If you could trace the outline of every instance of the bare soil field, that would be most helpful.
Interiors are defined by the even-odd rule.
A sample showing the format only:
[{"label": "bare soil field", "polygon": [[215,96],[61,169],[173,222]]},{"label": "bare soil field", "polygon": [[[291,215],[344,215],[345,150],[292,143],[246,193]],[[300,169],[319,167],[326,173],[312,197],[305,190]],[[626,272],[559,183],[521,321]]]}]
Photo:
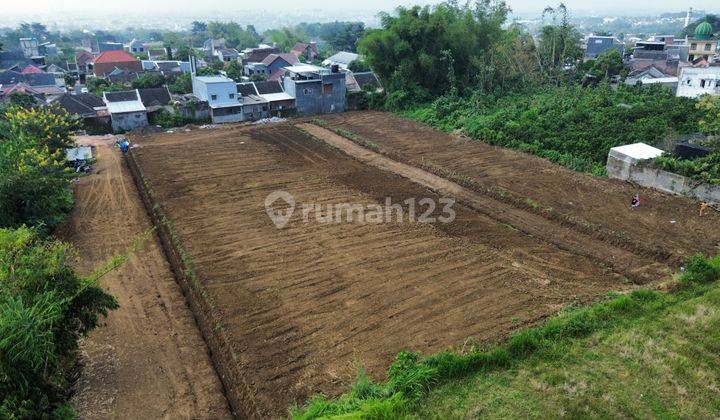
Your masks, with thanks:
[{"label": "bare soil field", "polygon": [[[441,168],[485,187],[502,189],[522,200],[530,198],[542,208],[551,208],[559,214],[572,218],[576,218],[598,230],[612,231],[616,237],[632,244],[636,247],[658,251],[664,261],[675,265],[685,256],[698,251],[713,254],[720,241],[720,214],[713,212],[702,219],[698,215],[698,203],[685,198],[672,196],[619,181],[594,177],[572,171],[533,156],[438,131],[419,123],[400,118],[390,113],[376,112],[349,112],[341,114],[324,115],[320,117],[329,123],[329,127],[347,130],[381,147],[384,152],[403,162],[417,166],[432,166]],[[635,191],[641,193],[642,205],[638,210],[630,211],[630,200]]]},{"label": "bare soil field", "polygon": [[[628,274],[647,281],[650,274],[666,273],[666,264],[581,234],[524,210],[478,194],[422,170],[381,158],[336,138],[316,139],[290,124],[233,127],[140,137],[133,152],[148,188],[168,218],[212,304],[223,316],[216,328],[228,334],[241,377],[224,379],[249,384],[246,397],[257,409],[240,415],[283,416],[292,403],[302,404],[312,393],[338,394],[351,383],[360,364],[375,378],[381,378],[397,352],[406,348],[425,354],[464,344],[466,340],[494,342],[520,326],[536,323],[568,304],[588,302],[608,291],[630,288]],[[452,207],[458,215],[451,224],[427,224],[406,220],[391,223],[323,222],[311,218],[304,224],[302,212],[296,209],[286,227],[278,230],[266,214],[264,203],[268,194],[280,190],[291,193],[297,203],[331,204],[336,203],[384,204],[387,196],[396,204],[406,199],[458,195],[459,202]],[[563,179],[551,188],[560,191]]]},{"label": "bare soil field", "polygon": [[[178,285],[175,280],[156,236],[152,235],[143,246],[126,264],[102,279],[102,285],[118,299],[120,307],[110,313],[103,326],[94,331],[81,344],[83,366],[72,401],[80,418],[95,419],[118,418],[214,419],[231,417],[229,407],[224,397],[221,383],[213,368],[207,349]],[[70,219],[60,232],[62,238],[77,247],[80,257],[76,267],[81,274],[89,274],[117,254],[124,253],[136,238],[152,227],[132,179],[117,149],[112,148],[113,139],[106,137],[82,137],[78,143],[95,145],[97,161],[92,174],[82,177],[75,189],[75,207]]]}]

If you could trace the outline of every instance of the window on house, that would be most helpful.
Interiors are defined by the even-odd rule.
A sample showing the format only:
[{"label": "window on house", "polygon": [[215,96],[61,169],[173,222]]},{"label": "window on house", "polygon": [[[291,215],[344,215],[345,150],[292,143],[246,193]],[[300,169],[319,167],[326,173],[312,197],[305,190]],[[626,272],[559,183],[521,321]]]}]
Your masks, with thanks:
[{"label": "window on house", "polygon": [[[263,111],[267,111],[267,107],[265,106],[263,106],[262,109]],[[720,82],[718,82],[719,83],[720,85]]]},{"label": "window on house", "polygon": [[305,95],[309,95],[311,92],[311,90],[307,88],[305,88],[304,87],[303,92]]},{"label": "window on house", "polygon": [[212,96],[211,94],[211,100],[215,101],[216,99],[217,101],[217,95],[213,94]]},{"label": "window on house", "polygon": [[695,50],[697,49],[697,45],[696,43],[692,43],[690,47],[691,50]]},{"label": "window on house", "polygon": [[704,88],[706,84],[706,80],[705,79],[701,79],[700,83],[700,87],[703,88]]},{"label": "window on house", "polygon": [[711,49],[712,44],[708,44],[710,43],[704,45],[704,50],[706,51],[710,51]]},{"label": "window on house", "polygon": [[233,99],[235,98],[235,94],[233,93],[229,93],[228,95],[229,99]]},{"label": "window on house", "polygon": [[325,94],[331,94],[333,91],[333,85],[331,84],[324,84],[323,86],[323,90]]}]

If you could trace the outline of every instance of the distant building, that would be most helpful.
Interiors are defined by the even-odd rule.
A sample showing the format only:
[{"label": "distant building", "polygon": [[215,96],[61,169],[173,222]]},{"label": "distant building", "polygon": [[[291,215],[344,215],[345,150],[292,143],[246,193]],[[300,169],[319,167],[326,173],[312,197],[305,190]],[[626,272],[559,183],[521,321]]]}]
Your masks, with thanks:
[{"label": "distant building", "polygon": [[720,66],[710,66],[705,68],[695,67],[685,67],[681,68],[676,95],[678,96],[695,98],[703,94],[716,95],[720,95]]},{"label": "distant building", "polygon": [[30,58],[40,56],[38,39],[34,38],[20,38],[19,40],[20,48],[23,54],[26,58]]},{"label": "distant building", "polygon": [[329,57],[322,62],[323,66],[329,66],[336,65],[343,69],[348,69],[349,64],[361,57],[357,54],[345,51],[341,51]]},{"label": "distant building", "polygon": [[104,76],[112,72],[116,69],[124,70],[130,72],[142,72],[142,65],[135,57],[124,51],[113,50],[101,53],[98,57],[94,59],[92,66],[92,70],[96,77],[100,77]]},{"label": "distant building", "polygon": [[621,54],[624,54],[624,44],[614,36],[589,36],[587,42],[585,57],[589,59],[594,59],[604,52],[610,49],[617,49]]},{"label": "distant building", "polygon": [[674,91],[677,89],[678,77],[675,75],[665,73],[656,66],[651,65],[649,67],[629,73],[625,80],[625,84],[632,86],[639,85],[649,85],[658,84],[668,88]]},{"label": "distant building", "polygon": [[372,72],[358,72],[354,73],[349,71],[345,73],[346,75],[346,88],[348,92],[361,92],[365,91],[376,92],[382,92],[383,88],[377,76]]},{"label": "distant building", "polygon": [[237,61],[239,58],[239,53],[236,49],[232,48],[219,48],[221,49],[216,49],[214,54],[218,59],[219,61],[226,62]]},{"label": "distant building", "polygon": [[286,73],[283,79],[283,87],[285,92],[295,98],[297,112],[301,115],[307,115],[340,112],[345,112],[345,97],[346,91],[345,74],[339,71],[339,67],[335,65],[328,69],[312,65],[297,65],[285,68]]},{"label": "distant building", "polygon": [[687,43],[689,46],[689,57],[690,61],[695,62],[700,59],[703,59],[709,62],[718,55],[718,39],[713,36],[713,27],[707,22],[702,22],[697,26],[693,36],[687,38]]},{"label": "distant building", "polygon": [[317,43],[315,42],[305,43],[299,42],[292,48],[291,52],[298,60],[306,63],[310,63],[318,57]]},{"label": "distant building", "polygon": [[40,55],[41,55],[49,57],[54,57],[58,56],[60,51],[55,43],[51,43],[47,42],[42,44],[38,47]]},{"label": "distant building", "polygon": [[206,57],[212,57],[216,55],[215,52],[217,50],[226,48],[226,41],[224,38],[214,39],[210,38],[205,41],[203,45],[203,49]]},{"label": "distant building", "polygon": [[263,45],[256,48],[250,48],[243,50],[241,54],[242,64],[244,65],[248,63],[260,63],[268,56],[272,54],[278,54],[281,52],[278,47],[273,46]]},{"label": "distant building", "polygon": [[102,42],[98,43],[98,50],[100,53],[108,51],[123,51],[124,47],[122,43],[115,42],[111,42],[107,41],[109,42]]},{"label": "distant building", "polygon": [[130,91],[106,92],[103,93],[103,99],[106,105],[111,118],[112,129],[116,132],[128,131],[136,128],[148,126],[147,111],[141,100],[138,90],[128,90]]},{"label": "distant building", "polygon": [[128,43],[126,47],[125,46],[126,51],[132,54],[141,54],[146,52],[146,49],[143,43],[136,39],[134,39],[129,43]]},{"label": "distant building", "polygon": [[149,48],[148,50],[147,48],[148,59],[151,60],[159,60],[159,59],[167,57],[167,51],[163,48]]}]

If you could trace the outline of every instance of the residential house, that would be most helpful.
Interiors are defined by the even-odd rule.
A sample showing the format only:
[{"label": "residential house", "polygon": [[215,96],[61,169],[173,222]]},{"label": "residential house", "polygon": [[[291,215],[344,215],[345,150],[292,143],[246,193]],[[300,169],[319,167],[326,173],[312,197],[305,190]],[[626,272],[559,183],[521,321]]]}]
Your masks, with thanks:
[{"label": "residential house", "polygon": [[688,67],[681,67],[676,96],[690,97],[695,98],[703,94],[716,95],[720,95],[720,66],[696,67]]},{"label": "residential house", "polygon": [[60,53],[60,51],[55,43],[46,42],[42,44],[40,44],[39,49],[40,55],[42,55],[48,57],[57,57]]},{"label": "residential house", "polygon": [[88,74],[93,61],[95,60],[95,56],[91,53],[84,50],[82,50],[75,53],[75,61],[77,68],[78,74],[79,76]]},{"label": "residential house", "polygon": [[103,92],[103,99],[110,115],[112,128],[114,132],[119,132],[132,130],[136,128],[143,127],[148,125],[147,110],[143,104],[137,89],[135,90],[112,92]]},{"label": "residential house", "polygon": [[619,51],[621,55],[624,54],[624,44],[614,36],[589,36],[587,40],[585,59],[594,59],[604,52],[610,49],[615,49]]},{"label": "residential house", "polygon": [[345,73],[346,75],[346,90],[349,92],[365,92],[369,91],[374,92],[382,92],[383,88],[377,76],[372,72],[349,72],[349,71]]},{"label": "residential house", "polygon": [[139,73],[116,67],[113,71],[105,75],[104,77],[109,83],[113,84],[117,84],[130,85],[134,81],[139,78]]},{"label": "residential house", "polygon": [[317,43],[315,42],[305,43],[299,42],[292,48],[291,53],[296,56],[298,60],[306,63],[310,63],[318,57],[318,52]]},{"label": "residential house", "polygon": [[96,77],[102,77],[112,72],[116,69],[125,70],[129,72],[142,72],[142,66],[140,61],[127,52],[114,50],[102,52],[92,63],[92,70]]},{"label": "residential house", "polygon": [[242,105],[238,98],[238,94],[236,84],[232,79],[224,76],[194,76],[192,81],[193,87],[193,94],[202,101],[208,102],[211,110],[211,118],[214,123],[239,122],[243,120]]},{"label": "residential house", "polygon": [[359,55],[351,52],[341,51],[329,57],[322,62],[323,66],[329,66],[336,65],[343,69],[347,70],[350,63],[360,58]]},{"label": "residential house", "polygon": [[713,36],[713,29],[709,22],[701,22],[696,28],[693,37],[687,37],[686,43],[689,45],[689,59],[694,63],[700,59],[710,62],[718,55],[718,39]]},{"label": "residential house", "polygon": [[215,50],[215,55],[219,61],[226,62],[237,61],[239,58],[239,53],[236,49],[232,48],[221,48]]},{"label": "residential house", "polygon": [[12,93],[27,93],[35,96],[43,101],[47,100],[64,93],[65,89],[57,85],[54,75],[41,71],[34,67],[26,67],[24,72],[10,71],[12,70],[0,72],[0,90],[4,95],[8,95]]},{"label": "residential house", "polygon": [[171,100],[171,95],[166,85],[162,87],[154,88],[138,89],[138,91],[141,101],[145,107],[149,116],[154,113],[163,109],[172,112],[172,108],[170,104]]},{"label": "residential house", "polygon": [[307,115],[345,111],[345,96],[346,92],[345,81],[345,74],[339,71],[339,65],[334,65],[329,69],[305,64],[285,68],[286,74],[283,79],[283,89],[286,93],[295,98],[297,113],[301,115]]},{"label": "residential house", "polygon": [[677,89],[678,79],[677,75],[668,74],[664,72],[659,68],[653,65],[640,70],[633,71],[629,73],[625,80],[625,84],[632,86],[639,85],[644,85],[642,86],[657,84],[664,86],[674,91]]},{"label": "residential house", "polygon": [[132,54],[141,54],[146,52],[146,48],[144,44],[138,40],[134,39],[128,43],[125,47],[124,49],[128,52]]},{"label": "residential house", "polygon": [[252,76],[261,75],[266,77],[269,75],[267,67],[261,62],[250,62],[243,65],[243,75],[250,77]]},{"label": "residential house", "polygon": [[205,41],[203,45],[204,55],[207,58],[211,58],[215,56],[215,50],[222,49],[226,48],[226,41],[224,38],[214,39],[210,38]]},{"label": "residential house", "polygon": [[284,92],[281,81],[260,81],[255,82],[238,83],[237,86],[238,93],[244,98],[248,96],[255,95],[268,102],[268,115],[286,117],[295,113],[295,98]]},{"label": "residential house", "polygon": [[82,121],[87,130],[94,133],[106,133],[111,131],[111,124],[107,106],[102,97],[87,93],[79,93],[75,94],[65,93],[51,102],[63,109],[69,114]]},{"label": "residential house", "polygon": [[23,54],[26,58],[30,58],[40,56],[39,45],[37,38],[30,38],[26,37],[19,39],[20,48]]},{"label": "residential house", "polygon": [[38,59],[26,58],[21,50],[15,50],[13,51],[0,51],[0,70],[10,70],[19,71],[23,68],[30,64],[35,65],[41,65],[42,62]]},{"label": "residential house", "polygon": [[10,85],[0,85],[0,100],[6,100],[13,94],[27,94],[32,96],[35,98],[36,104],[42,104],[64,93],[64,90],[56,86],[31,86],[25,83],[21,82]]},{"label": "residential house", "polygon": [[166,49],[162,48],[149,48],[148,50],[147,48],[148,59],[152,61],[154,61],[162,59],[167,58],[167,53]]},{"label": "residential house", "polygon": [[142,63],[143,70],[147,72],[158,72],[166,76],[178,75],[178,74],[190,72],[190,63],[186,62],[170,60],[153,61],[143,60]]},{"label": "residential house", "polygon": [[122,43],[106,41],[107,42],[99,42],[98,45],[98,51],[101,53],[108,51],[123,51],[124,47]]},{"label": "residential house", "polygon": [[257,48],[250,48],[243,50],[241,56],[243,65],[250,63],[260,63],[268,56],[272,54],[279,54],[281,51],[276,46],[262,45]]},{"label": "residential house", "polygon": [[282,53],[278,54],[272,54],[266,57],[261,63],[267,68],[268,80],[279,80],[284,73],[284,68],[292,65],[300,64],[300,62],[294,54],[288,53]]}]

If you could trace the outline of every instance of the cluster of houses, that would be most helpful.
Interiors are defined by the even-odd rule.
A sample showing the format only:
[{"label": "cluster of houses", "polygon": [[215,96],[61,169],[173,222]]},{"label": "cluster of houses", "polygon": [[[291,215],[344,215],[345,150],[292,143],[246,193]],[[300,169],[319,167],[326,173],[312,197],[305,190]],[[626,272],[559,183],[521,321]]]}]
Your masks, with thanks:
[{"label": "cluster of houses", "polygon": [[696,28],[693,34],[682,39],[678,39],[672,35],[654,36],[647,40],[635,39],[627,39],[635,44],[631,51],[626,51],[626,44],[612,36],[589,36],[585,41],[585,59],[594,59],[607,50],[614,49],[618,50],[630,67],[630,72],[625,79],[627,85],[650,85],[657,84],[673,90],[677,96],[697,97],[703,94],[720,95],[720,52],[718,48],[718,38],[714,36],[714,29],[709,22],[702,22]]},{"label": "cluster of houses", "polygon": [[[16,92],[30,93],[40,105],[54,103],[84,120],[85,125],[99,131],[126,131],[149,125],[153,113],[161,109],[197,120],[209,120],[215,123],[250,121],[276,116],[305,115],[346,111],[346,94],[382,90],[379,80],[372,72],[354,73],[348,69],[349,63],[361,57],[351,52],[340,52],[317,65],[318,47],[316,42],[298,43],[288,52],[281,51],[277,46],[264,44],[241,51],[227,47],[224,39],[208,39],[200,50],[186,61],[168,59],[177,52],[151,43],[143,43],[133,39],[130,43],[102,42],[76,51],[73,62],[46,65],[42,52],[49,51],[50,46],[43,46],[33,39],[26,39],[21,44],[21,51],[0,52],[0,100]],[[129,86],[142,75],[148,73],[161,74],[171,79],[183,73],[189,73],[192,81],[192,93],[173,95],[165,87],[153,89],[133,89],[104,93],[102,97],[88,93],[83,84],[92,79],[104,79],[109,83]],[[225,63],[236,61],[243,66],[242,80],[233,80],[223,73],[211,75],[197,71],[217,61]],[[65,85],[67,75],[78,82],[72,90]]]}]

